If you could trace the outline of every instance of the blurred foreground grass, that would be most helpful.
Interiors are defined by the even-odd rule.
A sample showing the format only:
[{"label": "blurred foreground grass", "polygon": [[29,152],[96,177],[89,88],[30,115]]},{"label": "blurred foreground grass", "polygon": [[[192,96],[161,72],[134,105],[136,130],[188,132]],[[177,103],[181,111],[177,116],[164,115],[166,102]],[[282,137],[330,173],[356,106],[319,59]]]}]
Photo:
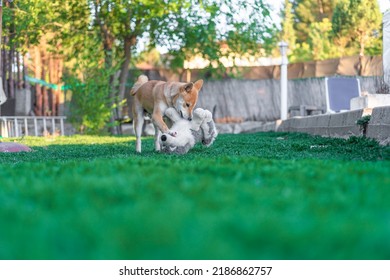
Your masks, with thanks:
[{"label": "blurred foreground grass", "polygon": [[221,135],[210,149],[197,146],[186,155],[182,156],[160,154],[153,151],[153,142],[150,138],[143,141],[143,155],[134,153],[134,139],[130,137],[100,137],[82,136],[47,138],[27,138],[14,140],[30,146],[34,151],[30,153],[0,153],[0,259],[390,259],[390,147],[381,147],[374,141],[353,137],[348,140],[314,137],[303,134],[271,133]]}]

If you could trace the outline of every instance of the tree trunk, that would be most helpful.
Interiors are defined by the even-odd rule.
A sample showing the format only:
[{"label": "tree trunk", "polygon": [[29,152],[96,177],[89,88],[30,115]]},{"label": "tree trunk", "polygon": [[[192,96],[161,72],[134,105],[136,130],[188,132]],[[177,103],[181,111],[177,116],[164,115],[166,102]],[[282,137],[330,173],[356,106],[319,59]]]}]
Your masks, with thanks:
[{"label": "tree trunk", "polygon": [[29,111],[27,112],[30,116],[31,113],[32,103],[31,97],[32,99],[31,92],[31,88],[30,84],[28,80],[24,78],[27,74],[28,68],[28,61],[27,54],[22,57],[22,61],[23,65],[21,70],[24,84],[22,84],[27,92],[29,92],[29,98],[26,100],[30,103],[27,106],[27,107]]},{"label": "tree trunk", "polygon": [[[9,91],[8,76],[7,78],[8,70],[8,58],[9,58],[7,54],[8,54],[6,50],[3,50],[2,60],[3,64],[2,74],[3,80],[3,85],[4,91],[9,98],[10,96]],[[7,45],[8,43],[8,37],[3,37],[4,45]]]},{"label": "tree trunk", "polygon": [[320,20],[321,22],[324,17],[324,14],[323,1],[321,0],[316,1],[318,2],[319,11],[320,15]]},{"label": "tree trunk", "polygon": [[[100,31],[103,39],[103,48],[105,59],[105,69],[112,69],[113,63],[113,44],[115,39],[111,33],[107,25],[102,21],[100,17],[98,8],[103,4],[98,0],[94,3],[94,7],[96,19],[97,22],[100,27]],[[114,82],[114,75],[110,75],[109,82],[111,91],[110,96],[111,104],[112,108],[117,99],[117,94],[115,93]],[[112,113],[110,119],[111,124],[115,124],[114,123],[118,117],[117,109],[113,107]],[[118,128],[111,125],[110,132],[115,135],[119,134]]]},{"label": "tree trunk", "polygon": [[61,88],[62,84],[63,70],[63,58],[60,58],[58,62],[58,87],[59,85],[57,100],[57,114],[59,115],[63,115],[65,114],[64,109],[64,105],[65,99],[64,92]]},{"label": "tree trunk", "polygon": [[2,24],[3,8],[1,4],[0,7],[0,20],[1,18],[0,23],[0,76],[4,78],[2,70],[3,69],[3,65],[2,56],[3,58],[2,51],[2,31],[3,27]]},{"label": "tree trunk", "polygon": [[23,87],[23,73],[21,60],[22,60],[21,54],[17,52],[16,54],[17,60],[16,58],[17,64],[17,87],[18,89],[22,89]]},{"label": "tree trunk", "polygon": [[[59,86],[58,75],[58,69],[57,64],[58,66],[57,59],[51,55],[50,54],[49,61],[49,73],[50,83],[54,84],[58,86]],[[54,89],[51,89],[52,100],[51,105],[51,114],[52,116],[56,116],[57,114],[57,104],[58,88],[56,89],[52,88]]]},{"label": "tree trunk", "polygon": [[15,98],[14,80],[13,74],[12,67],[14,60],[14,55],[15,49],[13,43],[10,50],[9,49],[8,70],[8,76],[9,90],[9,94],[11,98]]},{"label": "tree trunk", "polygon": [[[49,103],[48,88],[47,86],[43,86],[42,89],[43,108],[43,115],[46,116],[50,116],[51,114],[50,110],[49,109]],[[44,80],[45,76],[46,78],[47,66],[47,52],[44,58],[43,56],[42,63],[43,67],[42,68],[42,74],[40,78],[40,79]]]},{"label": "tree trunk", "polygon": [[[110,95],[110,105],[113,109],[112,108],[112,113],[110,119],[110,124],[114,124],[118,118],[118,114],[117,109],[114,105],[117,101],[117,97],[116,90],[114,86],[115,79],[115,75],[113,73],[109,78],[109,83],[111,92]],[[113,57],[112,45],[107,42],[109,38],[105,38],[104,43],[103,41],[105,56],[105,66],[107,70],[111,69],[112,67],[112,59],[113,61],[112,55]],[[112,125],[110,128],[110,132],[114,135],[118,135],[120,132],[116,126]]]},{"label": "tree trunk", "polygon": [[364,39],[361,39],[360,42],[360,51],[359,55],[360,57],[364,56],[365,46],[365,44]]},{"label": "tree trunk", "polygon": [[359,41],[360,45],[359,60],[359,70],[358,72],[360,76],[363,74],[363,60],[364,56],[365,44],[364,32],[362,32],[358,35],[360,36]]},{"label": "tree trunk", "polygon": [[[11,21],[9,31],[9,43],[10,47],[9,54],[9,60],[8,58],[9,63],[8,67],[9,85],[9,94],[11,98],[15,98],[15,85],[14,80],[13,69],[15,53],[15,45],[13,41],[13,39],[15,36],[15,25],[14,21]],[[12,11],[13,3],[9,3],[12,1],[6,1],[6,4],[8,8]]]},{"label": "tree trunk", "polygon": [[21,61],[23,65],[21,69],[21,77],[23,78],[23,82],[22,87],[23,85],[25,89],[31,90],[31,86],[28,80],[24,78],[26,77],[28,73],[29,63],[28,54],[26,54],[21,57],[22,61]]},{"label": "tree trunk", "polygon": [[[135,43],[136,42],[134,37],[126,37],[125,40],[124,44],[125,58],[121,66],[120,78],[119,83],[119,94],[118,92],[120,102],[124,100],[125,96],[126,89],[126,85],[129,71],[129,67],[131,60],[131,48]],[[121,109],[119,109],[118,112],[119,118],[122,118],[123,114]]]},{"label": "tree trunk", "polygon": [[[34,70],[35,78],[40,79],[42,76],[42,63],[41,54],[38,46],[34,46],[34,60],[35,68]],[[42,86],[38,83],[35,85],[36,89],[36,94],[35,92],[36,99],[34,111],[36,116],[42,116]]]}]

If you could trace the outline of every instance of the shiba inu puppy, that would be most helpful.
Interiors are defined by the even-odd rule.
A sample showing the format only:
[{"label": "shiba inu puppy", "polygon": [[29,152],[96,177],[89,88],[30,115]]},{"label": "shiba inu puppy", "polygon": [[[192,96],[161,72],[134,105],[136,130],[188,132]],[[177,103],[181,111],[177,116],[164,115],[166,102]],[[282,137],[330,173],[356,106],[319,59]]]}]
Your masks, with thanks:
[{"label": "shiba inu puppy", "polygon": [[174,108],[183,119],[191,120],[192,118],[193,110],[197,102],[199,92],[203,84],[203,80],[199,80],[193,83],[168,82],[153,80],[148,80],[147,76],[141,74],[130,92],[134,97],[133,107],[134,127],[136,138],[136,151],[141,153],[141,136],[144,119],[145,114],[150,114],[155,130],[155,147],[156,151],[160,151],[160,144],[159,140],[161,133],[166,133],[172,136],[176,136],[176,132],[169,129],[163,118],[165,111],[169,108]]}]

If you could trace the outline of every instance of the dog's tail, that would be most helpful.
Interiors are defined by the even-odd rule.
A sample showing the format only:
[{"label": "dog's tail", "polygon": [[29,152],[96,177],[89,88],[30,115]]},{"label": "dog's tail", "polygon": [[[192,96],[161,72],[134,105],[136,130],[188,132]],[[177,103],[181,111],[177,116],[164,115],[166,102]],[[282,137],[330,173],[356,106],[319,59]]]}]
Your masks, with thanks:
[{"label": "dog's tail", "polygon": [[132,88],[130,92],[131,95],[135,95],[138,90],[141,86],[147,82],[148,82],[148,77],[145,75],[140,75],[137,80],[133,87]]}]

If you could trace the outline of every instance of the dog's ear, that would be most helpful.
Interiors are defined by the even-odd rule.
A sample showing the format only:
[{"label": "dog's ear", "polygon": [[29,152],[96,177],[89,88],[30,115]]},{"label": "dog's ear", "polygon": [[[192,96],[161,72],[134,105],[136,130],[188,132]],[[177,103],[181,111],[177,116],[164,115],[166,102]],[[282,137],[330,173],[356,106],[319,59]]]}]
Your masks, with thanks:
[{"label": "dog's ear", "polygon": [[183,86],[184,90],[188,93],[190,93],[194,85],[193,83],[188,83]]},{"label": "dog's ear", "polygon": [[197,81],[194,83],[195,88],[199,91],[202,87],[203,85],[203,80],[201,79]]}]

